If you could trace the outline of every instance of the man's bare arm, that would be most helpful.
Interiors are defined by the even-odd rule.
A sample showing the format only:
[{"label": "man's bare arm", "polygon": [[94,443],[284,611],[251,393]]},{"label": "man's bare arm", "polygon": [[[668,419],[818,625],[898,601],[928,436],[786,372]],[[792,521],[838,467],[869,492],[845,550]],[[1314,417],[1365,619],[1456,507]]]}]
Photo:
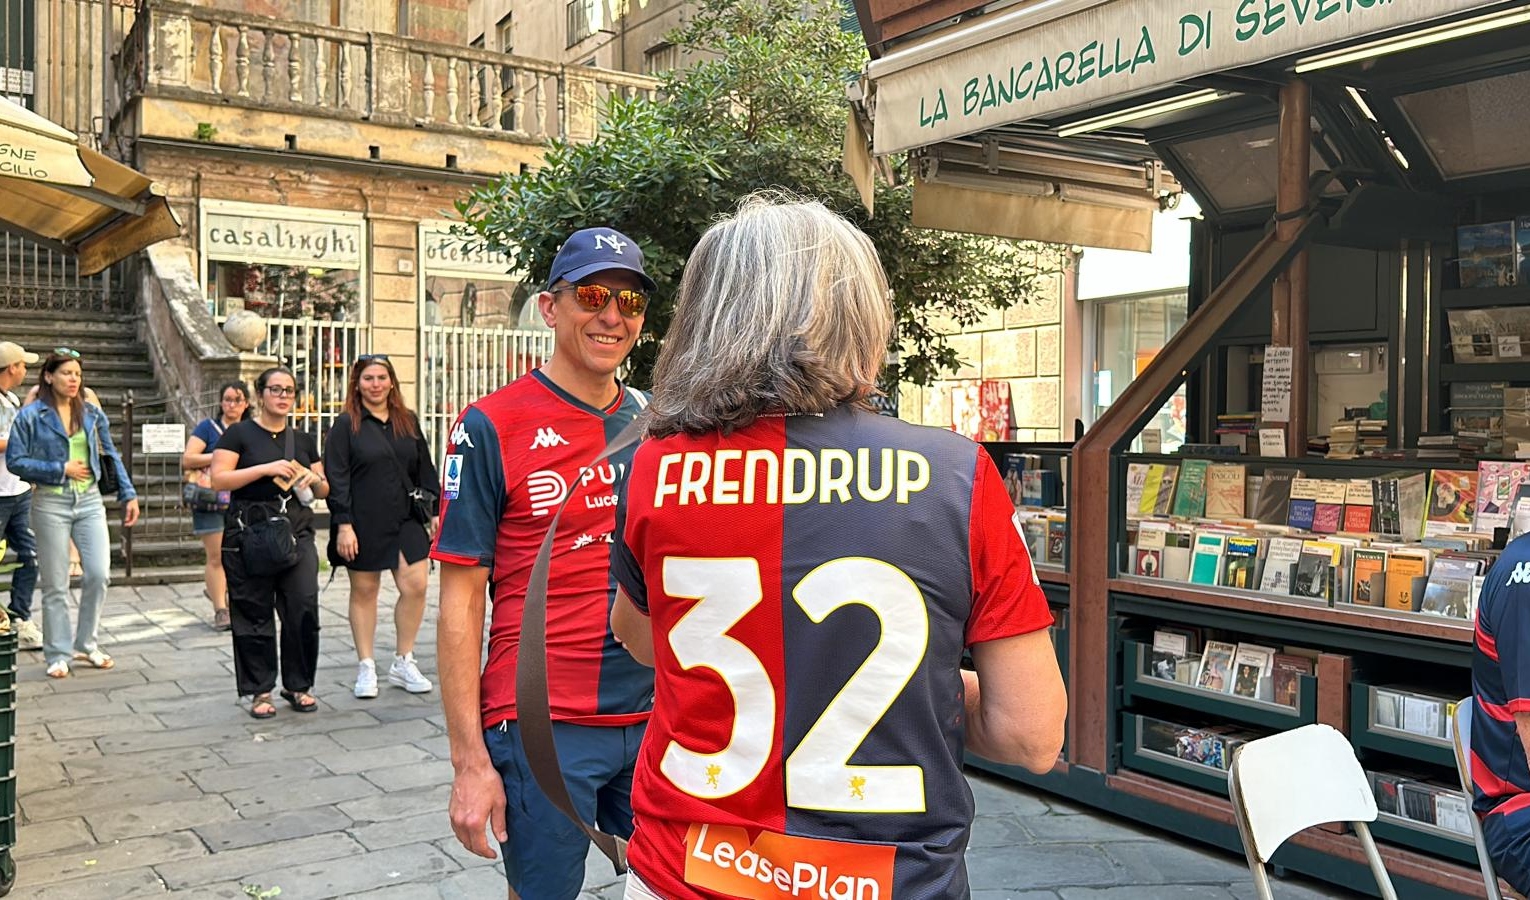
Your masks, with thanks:
[{"label": "man's bare arm", "polygon": [[996,762],[1018,765],[1040,775],[1052,769],[1062,748],[1067,707],[1067,696],[1048,631],[1043,630],[973,645],[972,654],[977,673],[963,672],[966,689],[966,742],[968,750]]},{"label": "man's bare arm", "polygon": [[504,783],[493,766],[484,740],[480,712],[480,684],[488,570],[479,566],[464,566],[443,562],[437,632],[438,671],[452,762],[455,772],[450,803],[451,826],[465,849],[487,858],[496,858],[484,832],[486,824],[492,826],[496,839],[506,841]]}]

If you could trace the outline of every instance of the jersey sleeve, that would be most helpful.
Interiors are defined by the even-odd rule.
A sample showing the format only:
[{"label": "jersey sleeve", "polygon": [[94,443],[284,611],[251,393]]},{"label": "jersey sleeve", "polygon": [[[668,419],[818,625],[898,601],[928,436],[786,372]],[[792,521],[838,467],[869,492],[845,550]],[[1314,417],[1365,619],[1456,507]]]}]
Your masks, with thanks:
[{"label": "jersey sleeve", "polygon": [[217,446],[220,437],[211,418],[206,418],[197,424],[192,432],[191,436],[202,440],[208,453]]},{"label": "jersey sleeve", "polygon": [[968,645],[1024,634],[1050,627],[1053,619],[1027,549],[1016,523],[1013,504],[992,459],[984,449],[978,448],[969,523],[970,562],[974,597],[965,637]]},{"label": "jersey sleeve", "polygon": [[435,560],[456,565],[492,567],[499,527],[507,497],[506,477],[497,428],[481,409],[470,406],[462,415],[453,429],[442,471],[442,487],[439,527],[430,555]]},{"label": "jersey sleeve", "polygon": [[1504,583],[1497,586],[1493,604],[1500,610],[1493,625],[1492,637],[1498,657],[1498,665],[1502,679],[1506,704],[1511,713],[1530,713],[1530,585],[1514,582],[1512,578],[1496,572],[1494,577],[1503,577]]},{"label": "jersey sleeve", "polygon": [[637,609],[645,614],[649,613],[645,579],[640,566],[627,541],[628,486],[630,479],[622,482],[618,489],[618,501],[616,509],[613,543],[610,555],[612,573],[614,578]]}]

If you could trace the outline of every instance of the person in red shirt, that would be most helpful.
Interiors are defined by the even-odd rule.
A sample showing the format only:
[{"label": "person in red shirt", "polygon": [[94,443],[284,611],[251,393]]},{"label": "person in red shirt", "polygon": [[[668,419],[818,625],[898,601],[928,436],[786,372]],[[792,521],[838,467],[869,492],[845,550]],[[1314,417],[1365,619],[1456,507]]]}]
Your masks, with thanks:
[{"label": "person in red shirt", "polygon": [[[549,621],[546,641],[551,716],[566,782],[578,811],[610,834],[631,833],[630,791],[633,766],[652,703],[652,672],[632,659],[609,632],[609,616],[616,589],[610,578],[609,553],[618,484],[631,454],[619,454],[581,475],[583,468],[647,404],[644,395],[621,384],[614,375],[641,333],[651,280],[644,272],[642,251],[629,238],[609,228],[590,228],[569,236],[554,260],[547,288],[536,298],[542,317],[555,331],[555,353],[545,365],[466,408],[453,428],[443,466],[441,518],[431,557],[442,564],[437,665],[455,775],[449,804],[453,830],[466,849],[492,859],[486,824],[500,844],[510,888],[529,900],[574,900],[582,886],[588,839],[547,800],[529,775],[517,722],[515,690],[520,624],[530,570],[557,505],[573,492],[559,525],[548,601],[557,612]],[[480,672],[486,588],[491,586],[493,604],[487,663]]]},{"label": "person in red shirt", "polygon": [[[970,894],[963,857],[975,808],[961,768],[964,750],[1037,772],[1049,771],[1060,753],[1067,700],[1048,631],[1052,619],[1019,531],[1005,483],[984,448],[962,436],[877,415],[868,408],[894,328],[888,285],[869,239],[820,204],[755,196],[704,235],[686,266],[676,312],[657,366],[646,434],[620,493],[612,566],[619,586],[612,629],[636,658],[655,665],[655,705],[634,781],[628,898],[778,900],[801,897],[964,898]],[[969,647],[977,672],[959,666]]]}]

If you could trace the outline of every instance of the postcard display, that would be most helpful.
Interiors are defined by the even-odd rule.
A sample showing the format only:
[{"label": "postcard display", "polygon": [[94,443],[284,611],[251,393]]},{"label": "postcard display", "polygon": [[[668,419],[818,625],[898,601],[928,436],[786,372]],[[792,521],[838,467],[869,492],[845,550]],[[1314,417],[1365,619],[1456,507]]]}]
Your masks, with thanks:
[{"label": "postcard display", "polygon": [[1382,815],[1374,831],[1382,841],[1464,862],[1474,862],[1468,798],[1459,790],[1447,728],[1455,701],[1469,693],[1471,624],[1484,573],[1495,558],[1493,529],[1505,527],[1511,498],[1530,493],[1530,462],[1452,460],[1433,468],[1414,460],[1271,459],[1219,454],[1201,458],[1179,455],[1129,455],[1121,458],[1120,541],[1111,601],[1120,642],[1120,767],[1226,797],[1226,769],[1239,743],[1305,724],[1323,721],[1345,731],[1367,770]]}]

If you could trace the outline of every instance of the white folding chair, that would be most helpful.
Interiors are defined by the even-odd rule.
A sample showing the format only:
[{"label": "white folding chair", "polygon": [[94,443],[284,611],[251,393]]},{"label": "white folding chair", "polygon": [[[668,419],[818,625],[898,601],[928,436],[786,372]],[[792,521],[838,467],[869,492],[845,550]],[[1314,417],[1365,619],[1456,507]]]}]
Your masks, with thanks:
[{"label": "white folding chair", "polygon": [[1265,864],[1288,838],[1310,827],[1332,822],[1349,822],[1359,839],[1384,900],[1396,900],[1397,896],[1366,823],[1376,820],[1377,808],[1371,788],[1347,738],[1328,725],[1312,724],[1243,744],[1234,751],[1229,769],[1228,784],[1236,818],[1257,893],[1261,900],[1274,900]]},{"label": "white folding chair", "polygon": [[[1470,742],[1472,717],[1474,710],[1473,698],[1469,696],[1457,703],[1452,720],[1452,735],[1455,754],[1456,767],[1461,786],[1466,795],[1468,804],[1472,804],[1474,793],[1470,773]],[[1472,811],[1469,816],[1476,850],[1487,893],[1488,900],[1504,900],[1499,888],[1499,881],[1487,850],[1480,822]]]}]

